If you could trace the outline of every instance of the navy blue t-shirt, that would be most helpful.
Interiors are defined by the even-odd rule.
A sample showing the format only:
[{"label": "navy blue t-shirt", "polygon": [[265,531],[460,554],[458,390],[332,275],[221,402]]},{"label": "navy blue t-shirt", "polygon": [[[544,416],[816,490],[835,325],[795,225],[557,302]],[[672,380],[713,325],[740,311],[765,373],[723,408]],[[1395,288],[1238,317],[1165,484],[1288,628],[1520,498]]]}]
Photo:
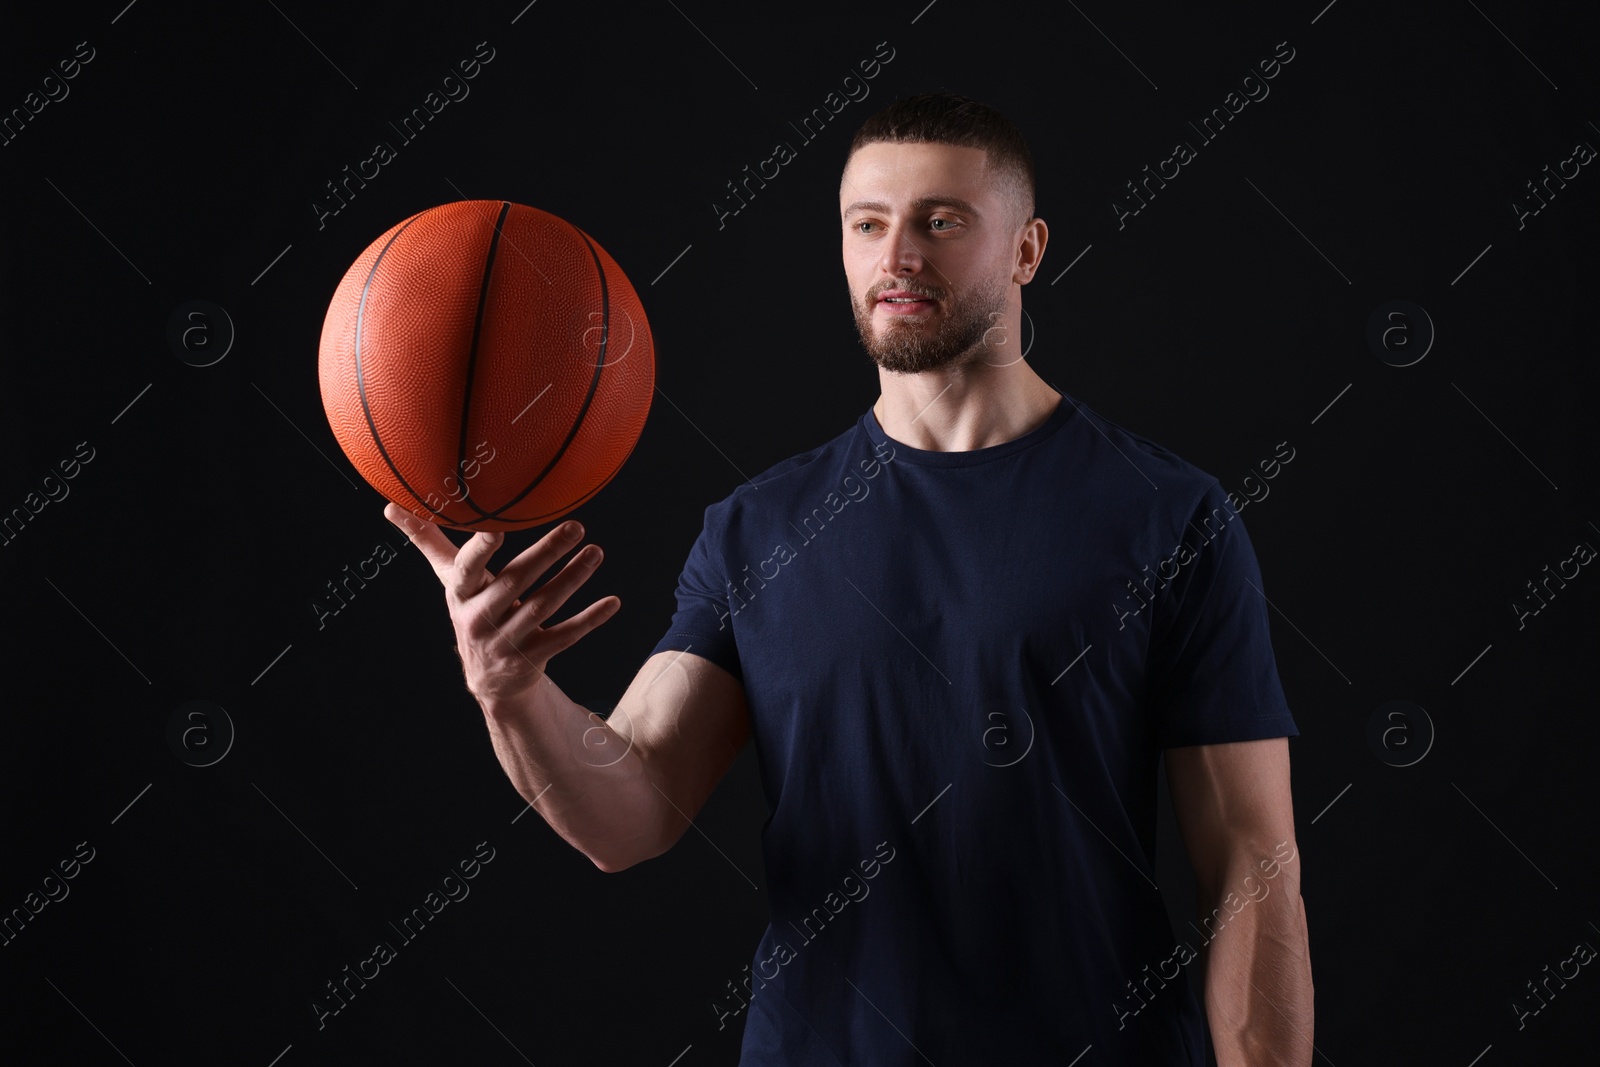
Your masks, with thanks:
[{"label": "navy blue t-shirt", "polygon": [[744,1021],[741,1067],[1068,1064],[1092,1045],[1094,1065],[1203,1065],[1201,1015],[1174,948],[1205,944],[1196,934],[1174,935],[1154,880],[1158,758],[1162,748],[1298,735],[1275,670],[1261,573],[1241,519],[1215,477],[1064,396],[1042,425],[1008,442],[970,451],[922,451],[888,438],[870,408],[847,433],[771,468],[709,509],[681,576],[671,629],[652,651],[685,650],[726,668],[743,682],[769,815],[762,832],[771,921],[749,966],[711,1008],[722,1027]]}]

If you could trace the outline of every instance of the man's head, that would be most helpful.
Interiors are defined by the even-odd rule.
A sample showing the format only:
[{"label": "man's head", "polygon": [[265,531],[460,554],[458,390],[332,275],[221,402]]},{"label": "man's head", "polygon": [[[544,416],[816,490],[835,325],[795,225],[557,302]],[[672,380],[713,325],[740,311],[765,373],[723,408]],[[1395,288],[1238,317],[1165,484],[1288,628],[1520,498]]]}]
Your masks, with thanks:
[{"label": "man's head", "polygon": [[[1004,329],[1020,315],[1020,285],[1031,279],[1045,244],[1045,224],[1034,217],[1034,173],[1031,155],[1017,128],[992,108],[949,93],[931,93],[900,100],[866,120],[854,138],[841,181],[843,257],[857,324],[869,356],[885,370],[911,374],[985,359],[989,351],[1003,348],[1015,331]],[[1009,351],[997,351],[1001,364],[1015,360],[1015,341]]]}]

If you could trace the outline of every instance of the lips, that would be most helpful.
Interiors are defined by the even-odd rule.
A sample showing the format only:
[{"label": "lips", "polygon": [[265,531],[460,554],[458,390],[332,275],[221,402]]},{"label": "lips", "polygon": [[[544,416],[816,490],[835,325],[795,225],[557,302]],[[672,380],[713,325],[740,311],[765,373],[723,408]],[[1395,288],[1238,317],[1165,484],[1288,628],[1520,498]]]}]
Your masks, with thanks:
[{"label": "lips", "polygon": [[920,313],[931,309],[935,303],[933,298],[903,290],[894,289],[880,292],[875,300],[875,307],[880,308],[889,314],[903,315]]}]

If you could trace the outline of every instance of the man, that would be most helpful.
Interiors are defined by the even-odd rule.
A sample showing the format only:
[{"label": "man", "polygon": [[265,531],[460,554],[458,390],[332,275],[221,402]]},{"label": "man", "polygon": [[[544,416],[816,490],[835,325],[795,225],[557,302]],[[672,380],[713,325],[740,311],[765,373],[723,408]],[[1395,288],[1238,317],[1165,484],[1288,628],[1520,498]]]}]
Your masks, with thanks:
[{"label": "man", "polygon": [[[385,514],[411,533],[444,582],[469,688],[482,704],[496,751],[511,780],[555,830],[607,872],[659,855],[679,838],[747,740],[754,740],[771,815],[762,833],[772,920],[742,980],[714,1010],[723,1024],[744,1015],[743,1065],[1062,1064],[1202,1065],[1204,1040],[1186,966],[1204,968],[1205,1010],[1222,1067],[1311,1063],[1312,988],[1289,786],[1287,737],[1297,733],[1276,673],[1254,548],[1216,479],[1049,387],[1020,357],[1021,288],[1038,273],[1048,229],[1034,214],[1034,166],[1020,134],[994,110],[946,93],[902,99],[866,121],[853,142],[840,186],[843,262],[862,342],[879,369],[881,396],[846,433],[775,466],[712,507],[682,573],[673,623],[604,725],[566,698],[544,672],[549,659],[613,615],[620,601],[608,596],[556,625],[541,628],[600,561],[592,544],[531,593],[528,588],[582,537],[577,523],[562,523],[495,575],[484,568],[500,537],[478,533],[460,549],[392,504]],[[1198,922],[1174,936],[1153,878],[1158,762],[1163,754],[1176,813],[1200,891]]]}]

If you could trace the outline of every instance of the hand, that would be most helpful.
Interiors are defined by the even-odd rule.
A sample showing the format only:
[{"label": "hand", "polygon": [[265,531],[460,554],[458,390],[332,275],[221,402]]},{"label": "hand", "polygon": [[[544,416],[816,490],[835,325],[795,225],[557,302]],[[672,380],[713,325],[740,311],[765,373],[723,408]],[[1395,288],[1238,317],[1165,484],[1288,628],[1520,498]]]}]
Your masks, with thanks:
[{"label": "hand", "polygon": [[437,525],[419,519],[392,502],[384,508],[385,518],[401,529],[429,561],[443,585],[468,688],[481,703],[506,700],[528,690],[540,680],[550,659],[610,618],[620,607],[619,597],[607,596],[553,627],[541,626],[591,574],[604,556],[598,545],[586,545],[553,577],[523,599],[522,595],[559,557],[577,545],[583,536],[582,525],[573,520],[560,524],[505,565],[497,576],[484,566],[503,539],[502,533],[477,532],[458,550]]}]

